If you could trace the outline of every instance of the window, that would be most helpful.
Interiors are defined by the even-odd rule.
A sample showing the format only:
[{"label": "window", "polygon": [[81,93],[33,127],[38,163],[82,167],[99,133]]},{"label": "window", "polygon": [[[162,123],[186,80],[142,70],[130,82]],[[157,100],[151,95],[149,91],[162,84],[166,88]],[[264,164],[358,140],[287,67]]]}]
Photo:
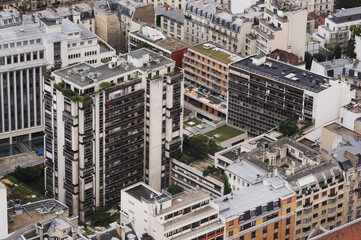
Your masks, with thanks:
[{"label": "window", "polygon": [[291,212],[291,208],[287,208],[287,213],[290,213]]},{"label": "window", "polygon": [[274,238],[272,239],[277,239],[278,237],[278,232],[277,232],[275,233],[274,234]]},{"label": "window", "polygon": [[290,223],[291,219],[289,218],[287,218],[286,221],[286,225],[290,225]]},{"label": "window", "polygon": [[274,229],[278,229],[279,228],[279,224],[280,223],[276,222],[274,224]]},{"label": "window", "polygon": [[252,231],[254,232],[251,232],[251,238],[256,238],[256,231]]},{"label": "window", "polygon": [[231,220],[229,223],[229,227],[233,226],[234,224],[234,220]]},{"label": "window", "polygon": [[232,236],[233,234],[233,230],[231,231],[229,231],[229,236]]}]

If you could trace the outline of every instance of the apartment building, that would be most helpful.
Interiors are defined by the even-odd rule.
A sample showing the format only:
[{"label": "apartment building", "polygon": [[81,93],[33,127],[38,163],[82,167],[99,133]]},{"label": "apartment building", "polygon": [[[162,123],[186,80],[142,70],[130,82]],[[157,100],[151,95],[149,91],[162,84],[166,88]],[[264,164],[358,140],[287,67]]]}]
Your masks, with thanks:
[{"label": "apartment building", "polygon": [[258,136],[223,150],[215,153],[215,164],[216,168],[224,172],[227,167],[234,162],[239,159],[239,158],[242,153],[246,153],[256,148],[261,147],[266,144],[268,144],[277,140],[276,138],[270,137],[272,136],[265,134],[263,134]]},{"label": "apartment building", "polygon": [[342,70],[341,79],[342,81],[346,82],[352,86],[356,91],[356,97],[354,97],[358,100],[361,99],[361,65],[359,62],[359,60],[353,60],[353,62],[345,65],[344,66]]},{"label": "apartment building", "polygon": [[121,219],[134,218],[134,227],[137,233],[141,235],[149,235],[158,240],[174,239],[175,240],[212,239],[219,240],[224,239],[224,225],[218,221],[219,216],[218,211],[210,200],[210,196],[200,190],[196,191],[188,191],[181,194],[173,196],[165,191],[159,192],[152,189],[148,186],[142,183],[138,183],[121,190]]},{"label": "apartment building", "polygon": [[10,27],[17,26],[22,24],[22,20],[21,20],[19,12],[15,9],[11,9],[5,9],[0,12],[0,29]]},{"label": "apartment building", "polygon": [[184,18],[184,14],[182,11],[178,10],[168,7],[154,7],[155,12],[156,16],[156,26],[160,28],[163,33],[164,34],[169,37],[178,39],[179,40],[184,41],[185,39]]},{"label": "apartment building", "polygon": [[144,45],[154,51],[161,53],[165,56],[172,58],[176,63],[176,67],[182,67],[182,62],[184,53],[186,53],[188,49],[188,44],[177,39],[172,37],[167,37],[159,30],[153,27],[147,26],[142,26],[139,31],[129,33],[129,37],[128,44],[129,42],[128,50],[136,50],[140,46]]},{"label": "apartment building", "polygon": [[319,74],[333,78],[341,79],[342,74],[344,66],[351,64],[350,59],[345,58],[342,58],[338,59],[334,59],[329,61],[319,62],[315,59],[312,60],[311,71],[312,71]]},{"label": "apartment building", "polygon": [[340,166],[345,177],[344,209],[343,216],[345,222],[349,222],[361,217],[361,150],[361,135],[355,137],[351,136],[347,136],[343,137],[334,150],[330,151],[329,153],[332,157]]},{"label": "apartment building", "polygon": [[361,118],[361,100],[355,100],[353,99],[350,103],[346,105],[341,107],[340,112],[339,123],[345,127],[360,134],[361,134],[361,130],[360,132],[357,127],[357,123]]},{"label": "apartment building", "polygon": [[267,177],[268,173],[268,172],[253,165],[249,162],[243,161],[239,159],[230,164],[227,168],[226,166],[225,173],[228,178],[229,184],[233,191],[237,191],[263,181],[263,178]]},{"label": "apartment building", "polygon": [[23,20],[24,24],[28,24],[37,23],[41,18],[45,18],[49,20],[54,22],[58,19],[59,20],[64,19],[68,19],[76,24],[81,24],[89,30],[94,33],[95,31],[95,27],[94,12],[91,6],[86,3],[81,3],[77,4],[73,4],[68,7],[60,7],[58,8],[48,7],[44,10],[25,15],[23,16]]},{"label": "apartment building", "polygon": [[295,210],[296,206],[296,195],[290,188],[287,182],[278,176],[271,178],[266,178],[260,183],[224,196],[214,201],[219,211],[219,217],[225,225],[225,239],[284,239],[294,239]]},{"label": "apartment building", "polygon": [[194,44],[198,44],[210,41],[214,42],[222,46],[227,50],[238,53],[243,53],[245,46],[245,35],[250,32],[254,19],[257,15],[257,13],[253,14],[252,13],[241,15],[231,15],[226,8],[222,8],[221,5],[211,0],[201,0],[199,1],[193,0],[187,2],[185,10],[185,27],[186,41],[189,41]]},{"label": "apartment building", "polygon": [[18,7],[22,5],[22,1],[20,0],[1,0],[0,2],[0,6],[4,9],[8,9],[13,8],[10,6],[13,6]]},{"label": "apartment building", "polygon": [[155,24],[155,15],[154,6],[149,4],[144,3],[139,1],[131,0],[120,0],[115,3],[114,8],[116,10],[120,24],[120,33],[121,52],[124,53],[128,51],[128,46],[129,32],[133,32],[139,30],[141,25],[148,24]]},{"label": "apartment building", "polygon": [[14,141],[26,140],[43,135],[44,122],[43,97],[42,93],[43,87],[42,76],[46,69],[51,66],[62,67],[81,61],[85,61],[93,64],[98,63],[103,59],[109,58],[116,52],[94,34],[81,25],[76,24],[67,19],[60,21],[52,21],[43,17],[37,24],[32,24],[0,29],[0,66],[1,80],[0,87],[2,90],[0,98],[0,143],[11,143]]},{"label": "apartment building", "polygon": [[294,7],[290,9],[280,8],[274,5],[270,5],[269,7],[265,8],[263,17],[260,17],[258,25],[253,25],[251,29],[246,36],[244,53],[245,55],[262,54],[266,55],[277,49],[281,49],[294,54],[300,58],[304,58],[306,38],[307,11],[298,7]]},{"label": "apartment building", "polygon": [[212,168],[214,166],[208,160],[204,160],[195,162],[191,164],[187,164],[175,159],[171,159],[171,183],[180,186],[185,189],[201,190],[209,195],[211,199],[222,196],[224,191],[224,183],[222,175],[218,173],[209,173],[205,176],[204,171],[208,171],[208,167]]},{"label": "apartment building", "polygon": [[291,0],[282,0],[278,1],[274,0],[271,2],[283,8],[292,8],[292,6],[297,5],[302,8],[306,10],[308,11],[306,12],[314,12],[318,14],[323,14],[321,13],[327,14],[332,13],[334,9],[334,0],[313,0],[309,1],[305,0],[297,0],[299,1]]},{"label": "apartment building", "polygon": [[340,235],[341,236],[342,236],[346,238],[346,239],[355,240],[361,235],[361,219],[356,220],[348,223],[339,227],[329,230],[326,229],[321,226],[317,226],[312,232],[308,239],[313,240],[338,240]]},{"label": "apartment building", "polygon": [[296,240],[306,239],[310,233],[318,224],[327,229],[332,229],[337,227],[346,223],[346,219],[344,214],[344,210],[346,207],[346,187],[343,174],[337,163],[328,162],[324,162],[316,166],[307,166],[298,170],[290,176],[286,177],[286,181],[288,181],[291,186],[292,190],[296,192],[297,197],[294,234]]},{"label": "apartment building", "polygon": [[357,7],[355,8],[343,9],[329,16],[325,20],[325,25],[319,26],[316,32],[312,35],[321,42],[321,46],[329,49],[333,49],[337,45],[338,45],[345,50],[348,41],[350,37],[350,27],[353,25],[357,26],[361,24],[361,7]]},{"label": "apartment building", "polygon": [[121,34],[120,29],[120,22],[118,18],[117,13],[111,9],[111,5],[108,5],[106,1],[96,1],[93,6],[95,25],[95,33],[107,43],[115,49],[118,54],[121,50],[121,45],[120,38]]},{"label": "apartment building", "polygon": [[83,221],[88,218],[96,206],[116,204],[120,201],[120,189],[139,181],[144,180],[156,189],[166,188],[170,180],[170,159],[181,154],[182,129],[178,126],[182,126],[182,75],[174,72],[174,62],[147,49],[141,49],[120,57],[114,58],[108,63],[96,67],[83,63],[52,72],[51,78],[45,79],[44,95],[45,103],[45,147],[46,165],[45,169],[46,183],[46,194],[68,205],[70,215],[79,215]]},{"label": "apartment building", "polygon": [[[295,116],[302,121],[314,124],[316,128],[326,123],[338,118],[340,107],[349,103],[354,96],[355,92],[350,90],[350,86],[343,82],[337,80],[333,81],[324,76],[320,75],[259,55],[240,60],[229,65],[228,93],[228,105],[227,124],[234,126],[247,131],[249,135],[253,136],[261,134],[277,126],[281,120],[289,119]],[[332,109],[327,106],[334,106]]]},{"label": "apartment building", "polygon": [[320,148],[321,153],[327,153],[330,151],[334,150],[337,146],[339,142],[342,142],[342,139],[347,136],[352,136],[350,137],[356,138],[360,136],[360,134],[349,129],[336,122],[332,122],[332,123],[326,125],[322,127],[321,139],[321,143]]},{"label": "apartment building", "polygon": [[184,55],[183,64],[185,84],[186,84],[185,93],[186,107],[197,113],[200,116],[210,119],[220,120],[226,118],[227,112],[226,104],[228,91],[228,74],[229,64],[243,58],[229,51],[214,43],[205,43],[189,48],[187,53]]},{"label": "apartment building", "polygon": [[142,2],[148,4],[152,4],[156,7],[166,6],[167,7],[182,10],[184,9],[186,2],[186,0],[142,0]]}]

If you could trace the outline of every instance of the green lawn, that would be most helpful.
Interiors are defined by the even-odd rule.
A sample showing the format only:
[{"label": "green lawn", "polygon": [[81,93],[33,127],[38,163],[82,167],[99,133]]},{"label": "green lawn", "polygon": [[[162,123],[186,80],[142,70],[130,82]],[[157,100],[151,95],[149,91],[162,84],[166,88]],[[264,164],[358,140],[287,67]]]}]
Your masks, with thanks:
[{"label": "green lawn", "polygon": [[[201,121],[195,118],[194,119],[184,122],[184,125],[192,127],[194,127],[202,123]],[[189,125],[189,122],[193,122],[196,124],[193,125]]]},{"label": "green lawn", "polygon": [[[225,125],[212,131],[206,133],[207,136],[212,137],[213,137],[213,139],[219,142],[222,142],[229,139],[237,136],[244,133],[243,131],[233,128],[227,125]],[[215,137],[216,134],[222,135],[219,138]]]},{"label": "green lawn", "polygon": [[219,50],[217,51],[216,51],[212,49],[206,50],[208,49],[204,49],[204,45],[202,44],[192,48],[195,50],[201,53],[216,59],[224,63],[228,64],[234,62],[230,59],[229,58],[230,56],[231,55]]}]

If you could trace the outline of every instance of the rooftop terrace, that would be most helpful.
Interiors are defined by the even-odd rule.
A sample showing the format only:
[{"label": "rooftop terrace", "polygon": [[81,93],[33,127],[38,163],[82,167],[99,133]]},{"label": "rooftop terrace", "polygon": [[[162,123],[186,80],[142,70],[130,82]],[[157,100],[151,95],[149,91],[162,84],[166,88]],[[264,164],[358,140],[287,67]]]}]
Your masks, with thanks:
[{"label": "rooftop terrace", "polygon": [[219,142],[222,142],[237,136],[243,134],[244,132],[238,129],[226,125],[223,126],[216,129],[206,133],[207,136],[211,137],[215,140]]},{"label": "rooftop terrace", "polygon": [[215,59],[223,63],[228,64],[241,59],[241,57],[237,55],[222,48],[222,47],[212,43],[204,43],[206,44],[201,44],[194,47],[191,49]]},{"label": "rooftop terrace", "polygon": [[[82,63],[53,72],[52,74],[57,75],[64,79],[73,83],[81,87],[84,87],[95,83],[100,81],[107,80],[113,77],[137,70],[147,71],[148,69],[152,69],[160,67],[164,65],[173,63],[173,60],[162,56],[160,56],[156,53],[144,48],[136,50],[122,57],[118,57],[115,61],[117,62],[115,67],[109,67],[110,62],[96,67],[94,67],[86,63]],[[146,55],[150,58],[146,65],[145,63],[142,67],[137,67],[127,60],[126,59],[127,56],[137,59],[141,58]]]}]

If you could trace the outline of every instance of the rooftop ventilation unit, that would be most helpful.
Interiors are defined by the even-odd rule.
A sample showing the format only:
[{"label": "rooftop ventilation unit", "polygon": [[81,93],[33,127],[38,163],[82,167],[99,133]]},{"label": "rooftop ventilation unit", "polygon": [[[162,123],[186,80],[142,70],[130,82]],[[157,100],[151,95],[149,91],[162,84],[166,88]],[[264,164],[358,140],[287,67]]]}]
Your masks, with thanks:
[{"label": "rooftop ventilation unit", "polygon": [[205,50],[209,50],[213,47],[209,44],[204,44],[203,47]]}]

